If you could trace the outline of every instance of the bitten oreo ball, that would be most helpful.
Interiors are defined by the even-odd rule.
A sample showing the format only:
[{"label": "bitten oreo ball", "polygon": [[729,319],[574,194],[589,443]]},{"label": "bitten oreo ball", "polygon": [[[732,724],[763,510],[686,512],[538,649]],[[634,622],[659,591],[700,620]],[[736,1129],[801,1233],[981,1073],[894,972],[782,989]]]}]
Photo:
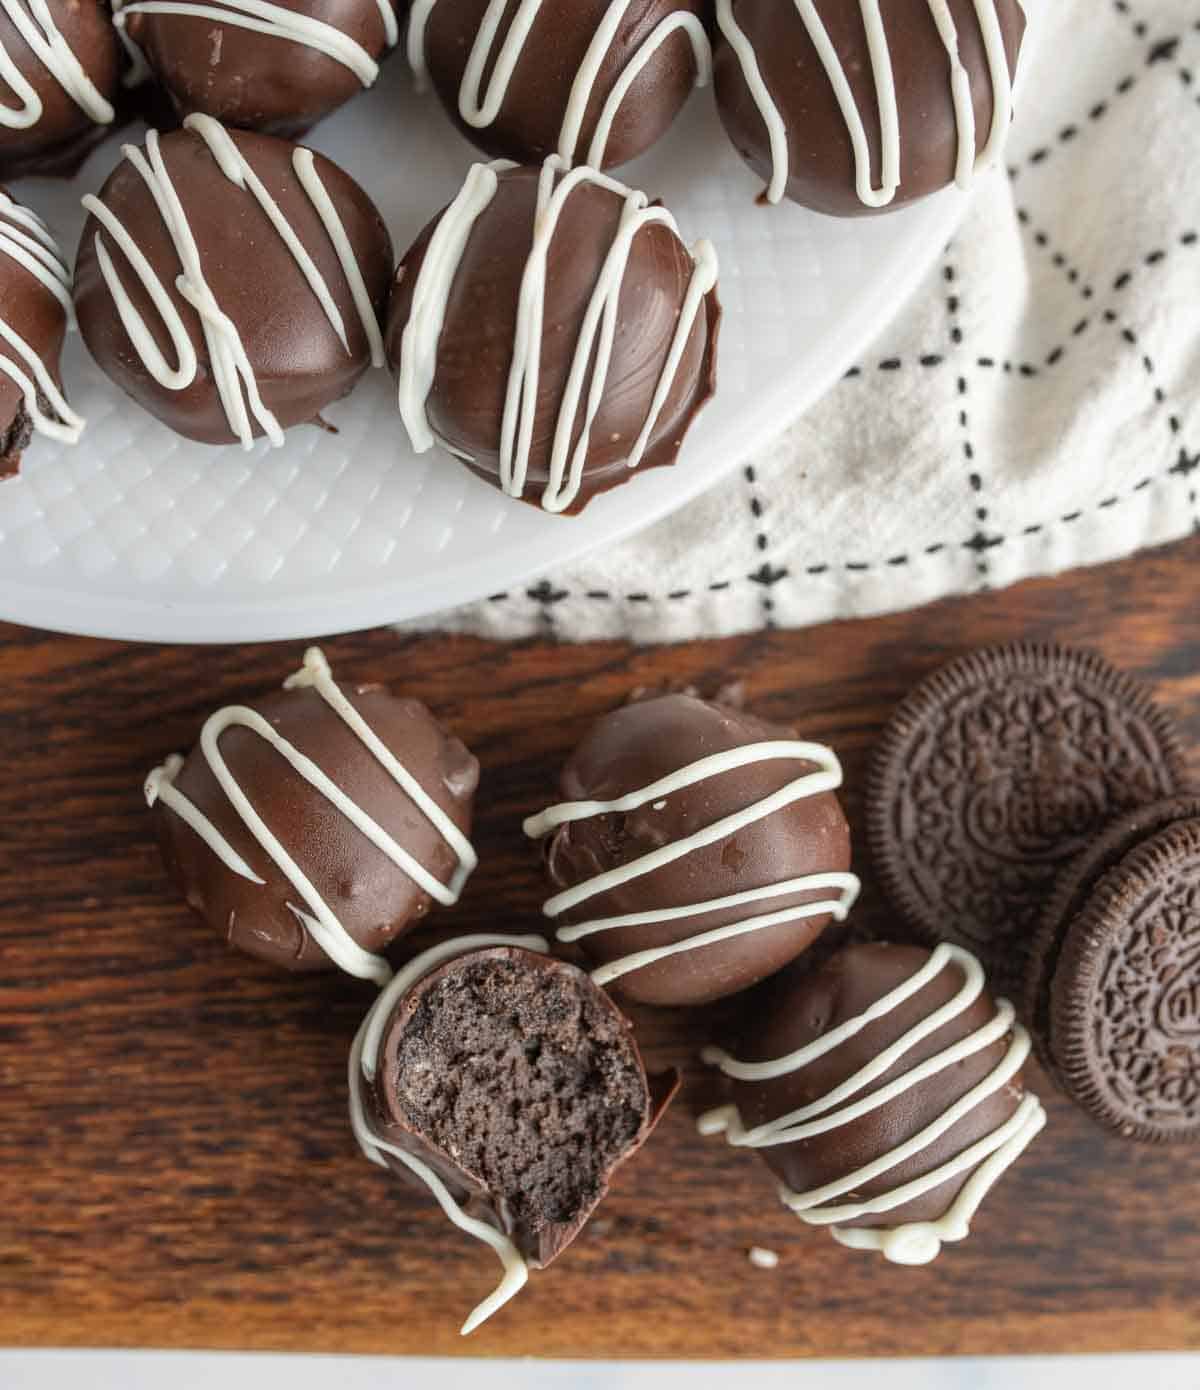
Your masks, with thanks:
[{"label": "bitten oreo ball", "polygon": [[715,389],[718,308],[716,252],[704,241],[689,252],[670,213],[641,194],[587,168],[565,172],[553,157],[541,169],[473,167],[459,196],[422,234],[400,265],[389,311],[388,354],[399,383],[400,411],[414,450],[424,452],[438,444],[475,473],[514,498],[529,498],[554,513],[580,511],[593,496],[636,477],[643,469],[674,464],[688,429]]},{"label": "bitten oreo ball", "polygon": [[373,1006],[356,1038],[350,1058],[349,1081],[352,1127],[365,1157],[432,1195],[455,1226],[494,1249],[505,1270],[499,1287],[473,1311],[462,1330],[466,1335],[522,1289],[530,1268],[545,1268],[574,1240],[606,1193],[613,1175],[644,1143],[678,1084],[675,1074],[649,1080],[629,1024],[609,998],[578,969],[543,954],[548,944],[540,937],[482,936],[462,937],[426,952],[403,968]]},{"label": "bitten oreo ball", "polygon": [[397,0],[200,0],[181,5],[175,0],[114,0],[115,23],[138,51],[180,115],[203,112],[230,126],[295,138],[360,91],[371,87],[378,77],[380,59],[400,41]]},{"label": "bitten oreo ball", "polygon": [[85,422],[71,408],[64,395],[60,374],[60,356],[68,324],[71,305],[69,273],[55,242],[43,220],[0,188],[0,372],[0,479],[16,474],[23,454],[35,434],[60,442],[77,443]]},{"label": "bitten oreo ball", "polygon": [[309,150],[266,135],[227,130],[207,115],[191,115],[182,130],[163,136],[149,131],[144,149],[126,145],[123,160],[98,194],[82,200],[90,214],[81,237],[75,272],[75,304],[82,337],[103,371],[134,400],[181,436],[211,445],[239,443],[248,451],[259,436],[282,448],[285,429],[319,421],[323,410],[349,393],[368,367],[385,361],[380,324],[391,276],[392,244],[379,213],[362,189],[334,163]]},{"label": "bitten oreo ball", "polygon": [[943,945],[932,951],[880,943],[847,948],[811,975],[779,983],[773,1001],[747,1019],[735,1054],[710,1046],[703,1058],[731,1078],[732,1102],[700,1118],[701,1133],[724,1134],[731,1145],[755,1149],[779,1181],[782,1202],[808,1225],[823,1227],[844,1247],[881,1252],[892,1263],[928,1264],[946,1243],[963,1240],[986,1195],[1045,1125],[1044,1109],[1024,1088],[1022,1071],[1031,1043],[1008,1002],[991,1000],[979,962],[958,947]]},{"label": "bitten oreo ball", "polygon": [[398,697],[382,686],[336,683],[321,652],[314,647],[281,691],[248,705],[223,708],[206,720],[198,745],[186,759],[176,755],[149,775],[145,788],[168,869],[188,902],[226,941],[252,955],[293,970],[340,969],[382,985],[392,974],[380,951],[426,914],[433,903],[455,904],[477,860],[468,837],[479,769],[476,759],[417,701]]},{"label": "bitten oreo ball", "polygon": [[0,0],[0,179],[8,180],[31,175],[72,175],[89,152],[114,123],[123,67],[121,47],[105,0]]},{"label": "bitten oreo ball", "polygon": [[720,41],[715,62],[718,107],[727,132],[744,160],[767,181],[766,199],[774,204],[786,197],[818,211],[843,216],[866,214],[906,204],[952,184],[967,185],[976,171],[1000,160],[1011,121],[1014,77],[1026,22],[1021,0],[716,0]]},{"label": "bitten oreo ball", "polygon": [[534,164],[556,153],[568,164],[584,163],[599,169],[624,164],[649,149],[668,130],[695,85],[708,83],[711,75],[711,50],[702,0],[571,0],[570,4],[523,0],[413,0],[408,39],[409,58],[419,83],[430,82],[464,135],[489,155]]},{"label": "bitten oreo ball", "polygon": [[1032,942],[1059,871],[1117,814],[1185,791],[1189,779],[1175,725],[1136,681],[1089,653],[1036,644],[1018,643],[968,655],[929,678],[899,707],[886,730],[874,761],[867,796],[869,836],[883,886],[911,929],[928,945],[946,939],[977,953],[999,988],[1018,998]]},{"label": "bitten oreo ball", "polygon": [[558,940],[578,944],[594,966],[593,978],[640,1002],[664,1005],[700,1004],[739,992],[778,970],[807,949],[830,920],[845,918],[860,888],[850,871],[850,833],[836,794],[842,770],[833,751],[730,707],[679,694],[636,701],[600,720],[571,756],[560,779],[564,802],[525,822],[526,834],[543,840],[547,872],[558,892],[544,904],[546,915],[559,921]]}]

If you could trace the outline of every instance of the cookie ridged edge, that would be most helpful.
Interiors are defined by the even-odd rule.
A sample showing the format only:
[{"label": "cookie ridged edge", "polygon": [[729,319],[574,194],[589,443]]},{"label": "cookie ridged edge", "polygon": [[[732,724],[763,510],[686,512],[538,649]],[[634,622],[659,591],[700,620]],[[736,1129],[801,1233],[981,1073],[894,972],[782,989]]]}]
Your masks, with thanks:
[{"label": "cookie ridged edge", "polygon": [[1100,881],[1138,847],[1179,822],[1200,819],[1200,794],[1185,794],[1140,806],[1117,817],[1064,868],[1057,881],[1031,945],[1020,1003],[1022,1017],[1033,1038],[1035,1053],[1047,1074],[1054,1075],[1055,1065],[1049,1042],[1050,991],[1066,935]]},{"label": "cookie ridged edge", "polygon": [[[1054,668],[1098,684],[1150,727],[1178,795],[1186,795],[1190,782],[1182,740],[1173,717],[1157,703],[1148,687],[1134,675],[1120,670],[1097,653],[1054,643],[1019,640],[970,651],[927,676],[906,696],[888,721],[871,761],[867,781],[867,837],[876,875],[891,905],[922,943],[933,946],[945,938],[939,924],[931,922],[927,905],[911,889],[904,872],[901,850],[890,831],[890,811],[898,799],[904,772],[901,760],[915,732],[953,697],[987,683],[997,675],[1042,673]],[[994,957],[983,961],[988,975],[1020,976],[1020,968],[997,970]],[[977,943],[969,948],[981,952]]]},{"label": "cookie ridged edge", "polygon": [[1200,854],[1200,819],[1176,822],[1138,847],[1103,878],[1066,935],[1052,985],[1050,1012],[1050,1044],[1058,1078],[1066,1093],[1098,1124],[1124,1138],[1159,1146],[1200,1140],[1200,1112],[1188,1126],[1166,1127],[1134,1119],[1115,1108],[1098,1079],[1099,1068],[1088,1047],[1092,1013],[1087,1003],[1094,991],[1097,969],[1109,944],[1128,927],[1127,906],[1131,892],[1149,888],[1158,874],[1174,865],[1181,854]]}]

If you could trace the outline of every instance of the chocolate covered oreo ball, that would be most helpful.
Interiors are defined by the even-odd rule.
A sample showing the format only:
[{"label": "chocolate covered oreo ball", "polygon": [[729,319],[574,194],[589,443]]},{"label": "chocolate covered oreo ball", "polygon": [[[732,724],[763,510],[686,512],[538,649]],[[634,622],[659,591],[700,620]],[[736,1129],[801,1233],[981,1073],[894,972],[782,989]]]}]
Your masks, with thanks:
[{"label": "chocolate covered oreo ball", "polygon": [[206,721],[198,745],[186,759],[175,755],[149,775],[145,788],[169,871],[188,902],[230,945],[292,970],[340,969],[381,984],[391,978],[390,968],[379,952],[427,913],[433,903],[455,904],[477,860],[468,838],[479,769],[476,759],[419,702],[394,695],[383,686],[337,684],[321,652],[313,648],[282,690],[246,706],[222,708]]},{"label": "chocolate covered oreo ball", "polygon": [[873,943],[844,949],[817,971],[778,990],[771,1006],[748,1018],[735,1054],[710,1046],[703,1058],[732,1079],[732,1102],[700,1118],[701,1133],[724,1134],[731,1145],[756,1149],[779,1181],[781,1200],[807,1224],[825,1227],[845,1247],[879,1252],[895,1264],[925,1264],[937,1257],[944,1243],[962,1240],[988,1192],[1045,1125],[1045,1113],[1038,1099],[1024,1090],[1022,1071],[1031,1043],[1008,1002],[991,1000],[980,964],[960,947],[941,945],[931,953],[920,948]]},{"label": "chocolate covered oreo ball", "polygon": [[211,445],[240,443],[247,451],[260,436],[281,447],[288,427],[320,420],[321,411],[347,394],[370,365],[384,363],[379,317],[386,302],[392,255],[390,239],[378,211],[358,185],[334,163],[299,146],[261,134],[228,131],[208,115],[191,115],[181,130],[165,136],[149,131],[144,149],[125,145],[125,158],[97,195],[82,200],[89,212],[76,261],[75,302],[81,334],[102,369],[121,389],[181,436]]},{"label": "chocolate covered oreo ball", "polygon": [[121,84],[122,52],[104,0],[0,0],[0,179],[8,180],[29,175],[71,175],[116,119],[115,105]]},{"label": "chocolate covered oreo ball", "polygon": [[656,143],[678,115],[693,87],[711,79],[711,53],[702,0],[571,0],[571,4],[519,0],[413,0],[408,37],[409,58],[419,84],[431,81],[448,112],[467,138],[491,156],[535,164],[556,153],[568,164],[584,163],[596,168],[615,167],[636,157]]},{"label": "chocolate covered oreo ball", "polygon": [[0,188],[0,370],[0,479],[16,474],[22,455],[35,433],[59,442],[77,443],[85,421],[72,410],[63,393],[59,363],[71,305],[69,273],[54,240],[43,221]]},{"label": "chocolate covered oreo ball", "polygon": [[367,1016],[351,1051],[349,1081],[352,1129],[366,1157],[434,1197],[453,1224],[491,1247],[504,1265],[503,1281],[469,1316],[462,1333],[473,1331],[524,1286],[530,1268],[546,1268],[575,1238],[605,1195],[614,1172],[643,1144],[678,1083],[674,1075],[649,1081],[629,1024],[609,998],[578,969],[542,954],[548,945],[541,937],[483,936],[463,937],[423,953],[400,971]]},{"label": "chocolate covered oreo ball", "polygon": [[203,112],[230,126],[294,138],[359,92],[372,86],[378,77],[380,60],[399,40],[398,0],[203,0],[183,5],[169,0],[115,0],[115,23],[138,51],[180,115]]},{"label": "chocolate covered oreo ball", "polygon": [[742,991],[778,970],[806,950],[832,918],[844,919],[860,890],[850,868],[850,832],[834,790],[842,783],[841,767],[831,750],[726,706],[675,693],[632,703],[598,721],[565,765],[560,784],[564,802],[525,822],[526,834],[543,840],[547,872],[558,891],[544,905],[546,915],[560,922],[558,940],[579,945],[595,967],[592,978],[640,1002],[664,1005],[700,1004]]},{"label": "chocolate covered oreo ball", "polygon": [[766,199],[774,204],[786,197],[817,211],[842,216],[865,214],[904,205],[954,183],[966,186],[976,171],[1000,159],[1012,118],[1012,87],[1025,26],[1021,0],[716,0],[720,41],[715,62],[717,99],[722,121],[743,159],[767,181]]},{"label": "chocolate covered oreo ball", "polygon": [[690,425],[714,391],[718,319],[716,254],[706,241],[689,253],[670,214],[644,196],[588,168],[565,172],[554,156],[541,169],[474,166],[459,196],[424,232],[400,264],[389,310],[388,355],[399,382],[401,414],[414,450],[422,453],[437,444],[512,497],[536,500],[550,513],[578,511],[595,495],[636,477],[640,470],[674,463]]}]

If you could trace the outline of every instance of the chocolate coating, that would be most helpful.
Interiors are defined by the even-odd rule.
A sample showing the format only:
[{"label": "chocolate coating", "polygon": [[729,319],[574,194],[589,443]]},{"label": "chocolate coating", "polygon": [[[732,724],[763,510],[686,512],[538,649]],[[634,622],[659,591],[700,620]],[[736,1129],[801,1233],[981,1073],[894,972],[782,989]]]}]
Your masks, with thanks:
[{"label": "chocolate coating", "polygon": [[[927,0],[883,0],[880,6],[896,88],[901,137],[900,186],[893,201],[880,210],[862,203],[856,191],[856,166],[850,130],[833,85],[797,5],[788,0],[732,0],[733,18],[752,44],[763,80],[783,119],[788,135],[787,197],[806,207],[837,216],[855,216],[900,207],[950,185],[955,180],[960,140],[947,52]],[[878,188],[883,164],[879,104],[862,8],[853,0],[816,0],[816,9],[845,72],[869,145],[873,185]],[[732,45],[719,41],[715,56],[716,95],[722,122],[743,159],[766,180],[771,178],[773,163],[766,124]],[[970,80],[978,154],[987,146],[994,110],[993,86],[975,0],[948,0],[957,33],[959,56]],[[1026,22],[1020,0],[991,0],[999,23],[1010,71],[1014,75]]]},{"label": "chocolate coating", "polygon": [[[609,997],[574,966],[524,949],[502,946],[473,951],[433,970],[400,999],[385,1025],[374,1084],[357,1077],[370,1129],[382,1140],[419,1158],[441,1178],[460,1205],[505,1233],[532,1267],[545,1268],[575,1239],[607,1192],[614,1173],[643,1145],[678,1087],[676,1074],[648,1079],[630,1024]],[[393,1173],[427,1196],[428,1188],[399,1160],[384,1154]]]},{"label": "chocolate coating", "polygon": [[[203,111],[228,125],[295,138],[364,89],[364,83],[352,67],[314,46],[274,34],[264,34],[231,21],[243,12],[216,0],[199,0],[211,13],[204,18],[136,9],[119,19],[180,116]],[[359,46],[366,60],[380,61],[390,46],[379,0],[270,0],[278,9],[327,25]],[[382,0],[396,13],[398,0]]]},{"label": "chocolate coating", "polygon": [[[469,60],[492,0],[437,0],[425,27],[424,60],[433,87],[462,134],[490,157],[534,164],[559,151],[573,163],[596,163],[588,157],[601,117],[612,91],[658,27],[680,12],[707,19],[704,0],[631,0],[592,84],[576,143],[570,152],[559,149],[569,104],[589,49],[611,8],[612,0],[571,0],[571,4],[543,4],[531,26],[495,119],[482,127],[466,122],[459,110]],[[620,105],[599,167],[610,168],[629,162],[653,146],[672,125],[701,75],[692,41],[678,29],[657,48],[633,82]],[[491,51],[496,55],[509,37],[520,1],[509,0]]]},{"label": "chocolate coating", "polygon": [[[54,72],[30,46],[6,10],[0,6],[0,47],[34,93],[32,105],[41,105],[36,119],[24,127],[0,123],[0,181],[33,175],[72,176],[94,145],[112,128],[107,121],[99,121],[74,99]],[[46,0],[47,8],[59,35],[103,100],[115,106],[119,99],[123,58],[107,5],[101,0]],[[0,78],[0,105],[14,113],[26,108],[26,97]],[[35,32],[43,33],[26,0],[20,4]]]},{"label": "chocolate coating", "polygon": [[[863,1115],[806,1140],[759,1148],[757,1152],[773,1173],[793,1192],[812,1191],[841,1179],[890,1152],[932,1124],[1002,1063],[1012,1038],[1008,1034]],[[770,1006],[749,1016],[735,1052],[740,1062],[764,1061],[784,1057],[852,1020],[910,979],[928,962],[931,953],[921,948],[877,943],[846,948],[815,972],[781,987]],[[762,1082],[733,1081],[732,1096],[747,1130],[825,1098],[958,993],[965,979],[959,967],[946,968],[908,999],[799,1071]],[[1014,1114],[1024,1095],[1023,1076],[1019,1072],[1009,1083],[976,1105],[934,1141],[838,1200],[859,1201],[890,1192],[931,1172],[999,1128]],[[854,1093],[854,1101],[869,1096],[988,1023],[997,1014],[994,1002],[985,991],[966,1009],[904,1053],[889,1069]],[[944,1215],[973,1172],[973,1168],[886,1212],[839,1223],[842,1228],[892,1228],[904,1223],[934,1221]]]},{"label": "chocolate coating", "polygon": [[[349,393],[371,362],[370,342],[335,247],[315,207],[298,182],[293,165],[294,145],[266,135],[234,131],[230,136],[284,216],[312,260],[342,318],[347,344],[343,345],[297,259],[252,193],[226,177],[203,138],[186,128],[161,137],[162,158],[198,248],[204,274],[220,309],[235,325],[264,404],[283,429],[318,420],[321,411]],[[101,237],[136,312],[142,316],[168,365],[175,366],[176,353],[148,290],[113,236],[92,214],[84,227],[76,263],[75,302],[81,334],[100,367],[127,394],[183,437],[216,446],[238,440],[219,393],[201,318],[177,287],[185,267],[147,183],[127,158],[104,184],[98,199],[126,227],[161,282],[194,347],[200,367],[190,384],[175,390],[155,379],[124,326],[96,255]],[[360,187],[334,163],[317,154],[314,168],[341,220],[375,313],[380,316],[386,301],[392,256],[390,237],[376,208]],[[265,432],[251,412],[251,432],[256,438]]]},{"label": "chocolate coating", "polygon": [[[67,311],[62,301],[30,270],[5,251],[0,240],[0,319],[28,345],[45,366],[53,381],[61,388],[60,358],[67,327]],[[0,371],[0,479],[14,475],[34,433],[34,420],[27,406],[24,389],[6,372]],[[24,210],[9,202],[8,192],[0,188],[0,239],[7,235],[29,239],[30,229],[12,214]],[[31,377],[29,365],[8,341],[0,337],[0,356],[27,377]],[[41,400],[41,410],[53,416],[49,401]],[[62,270],[64,292],[67,286],[65,265]]]},{"label": "chocolate coating", "polygon": [[[253,806],[358,945],[375,954],[426,916],[432,899],[254,731],[232,726],[219,735],[218,750]],[[331,969],[330,961],[292,909],[306,909],[303,899],[237,815],[199,746],[187,758],[174,784],[210,821],[265,884],[258,885],[237,874],[160,798],[152,812],[167,868],[189,905],[231,945],[269,962],[300,971]],[[452,849],[352,730],[313,688],[274,692],[249,706],[318,767],[437,879],[447,883],[458,861]],[[461,742],[444,731],[422,703],[394,695],[380,685],[342,685],[338,687],[392,753],[464,833],[469,832],[480,767]]]},{"label": "chocolate coating", "polygon": [[[850,864],[850,833],[836,794],[825,791],[793,802],[737,831],[594,897],[562,916],[564,923],[658,911],[719,899],[808,875],[846,871]],[[681,693],[634,702],[598,720],[568,761],[559,780],[563,801],[617,800],[705,757],[765,741],[793,738],[792,733],[735,709]],[[769,796],[813,767],[785,759],[751,763],[712,777],[627,813],[603,814],[565,824],[552,833],[544,848],[548,875],[557,889],[565,889],[680,840]],[[698,1005],[742,991],[785,966],[813,942],[831,918],[826,914],[784,922],[682,952],[619,976],[613,986],[630,999],[658,1005]],[[592,964],[605,965],[635,952],[679,942],[748,918],[830,898],[827,889],[812,889],[670,921],[623,926],[584,937],[579,944]]]},{"label": "chocolate coating", "polygon": [[[685,245],[671,228],[655,223],[635,236],[619,302],[613,353],[600,407],[591,431],[579,498],[566,510],[579,512],[593,496],[636,478],[645,469],[673,464],[693,421],[715,391],[717,337],[720,313],[715,290],[709,293],[693,327],[645,455],[635,470],[626,465],[632,446],[643,428],[666,363],[695,265]],[[521,168],[501,173],[495,197],[473,226],[449,293],[426,410],[429,424],[438,441],[484,480],[498,486],[506,393],[513,362],[521,284],[533,244],[540,169]],[[579,335],[626,204],[622,195],[586,181],[567,198],[549,253],[539,381],[525,497],[536,504],[548,482],[555,433]],[[428,226],[400,263],[389,309],[387,348],[393,371],[402,373],[404,341],[416,286],[439,218]]]}]

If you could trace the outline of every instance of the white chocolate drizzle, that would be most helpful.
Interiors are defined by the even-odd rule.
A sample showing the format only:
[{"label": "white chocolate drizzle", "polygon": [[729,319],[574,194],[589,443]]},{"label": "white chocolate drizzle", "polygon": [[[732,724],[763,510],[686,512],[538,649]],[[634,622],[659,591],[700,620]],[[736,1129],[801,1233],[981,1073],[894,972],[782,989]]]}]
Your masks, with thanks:
[{"label": "white chocolate drizzle", "polygon": [[761,1270],[773,1270],[779,1267],[780,1259],[778,1253],[772,1249],[756,1246],[752,1246],[747,1253],[748,1262],[755,1268]]},{"label": "white chocolate drizzle", "polygon": [[[814,0],[792,0],[828,77],[846,124],[854,155],[857,197],[866,207],[879,208],[892,204],[901,185],[902,131],[895,76],[880,0],[859,0],[879,113],[882,160],[879,185],[873,182],[870,146],[862,114],[855,100],[847,70],[829,36]],[[993,119],[987,143],[977,159],[977,130],[970,76],[961,60],[958,31],[947,0],[926,0],[949,62],[949,80],[958,130],[957,184],[965,189],[975,175],[995,163],[1005,145],[1012,118],[1012,82],[1002,28],[996,10],[996,0],[974,0],[993,90]],[[773,172],[765,195],[770,203],[779,204],[786,192],[790,168],[789,139],[785,119],[762,74],[755,47],[733,14],[733,0],[717,0],[718,23],[740,65],[746,85],[767,129]]]},{"label": "white chocolate drizzle", "polygon": [[[14,355],[16,360],[0,349],[0,371],[14,382],[22,392],[24,407],[36,431],[50,439],[71,444],[78,442],[86,422],[70,406],[44,359],[7,319],[0,315],[0,340]],[[66,322],[71,320],[70,273],[51,234],[42,219],[0,189],[0,254],[22,267],[60,303]],[[49,414],[41,407],[43,398],[53,413]]]},{"label": "white chocolate drizzle", "polygon": [[[96,124],[110,125],[115,118],[114,108],[96,87],[57,26],[46,0],[0,0],[3,11],[38,60],[75,104]],[[0,104],[0,127],[11,129],[30,129],[40,121],[44,110],[42,100],[8,50],[0,42],[0,78],[13,92],[21,103],[18,108]]]},{"label": "white chocolate drizzle", "polygon": [[[521,280],[512,360],[501,426],[499,473],[503,492],[517,499],[525,495],[537,416],[550,252],[564,207],[574,191],[588,183],[623,198],[622,217],[583,318],[556,422],[547,483],[540,502],[544,509],[557,514],[569,509],[581,491],[594,422],[603,402],[618,325],[619,305],[634,239],[645,228],[659,224],[678,236],[676,220],[664,208],[650,206],[648,197],[590,168],[567,169],[556,155],[544,163],[539,180],[531,249]],[[437,441],[426,413],[448,301],[472,230],[497,194],[499,173],[513,165],[474,165],[460,193],[443,214],[432,237],[414,288],[411,314],[403,332],[398,374],[400,410],[415,452],[425,452]],[[677,325],[646,417],[625,461],[634,470],[643,460],[672,389],[693,328],[718,278],[718,256],[709,242],[701,241],[693,249],[694,271],[679,312]]]},{"label": "white chocolate drizzle", "polygon": [[[114,0],[114,22],[126,41],[131,43],[126,32],[127,17],[132,14],[208,19],[219,25],[240,28],[310,48],[341,64],[352,72],[364,88],[370,88],[378,78],[379,65],[364,47],[336,26],[265,0],[222,0],[218,3],[197,3],[187,0]],[[395,47],[399,40],[398,22],[390,0],[377,0],[387,47]]]},{"label": "white chocolate drizzle", "polygon": [[[306,652],[302,669],[283,683],[285,689],[312,688],[359,739],[454,852],[458,862],[449,882],[444,885],[372,818],[311,759],[297,749],[257,712],[244,706],[229,706],[211,715],[202,729],[199,748],[237,817],[300,896],[307,910],[289,903],[290,910],[328,957],[346,973],[383,985],[393,977],[387,961],[356,943],[295,860],[266,824],[220,754],[219,739],[228,728],[242,727],[258,735],[398,868],[441,905],[455,904],[477,862],[475,852],[461,830],[387,747],[337,686],[323,653],[315,647]],[[151,808],[160,800],[193,830],[232,873],[260,886],[266,886],[210,819],[174,786],[184,760],[175,754],[145,780],[145,797]]]},{"label": "white chocolate drizzle", "polygon": [[[557,917],[596,897],[656,871],[693,852],[719,842],[801,800],[836,789],[842,782],[842,770],[835,753],[821,744],[793,741],[766,741],[712,754],[616,800],[562,803],[524,822],[526,836],[539,839],[566,825],[602,815],[629,812],[707,780],[764,761],[795,761],[816,766],[752,805],[721,818],[687,836],[595,876],[548,899],[542,907],[546,917]],[[830,893],[819,900],[766,913],[751,912],[727,925],[686,938],[673,944],[635,952],[592,970],[592,979],[601,986],[668,957],[783,924],[826,914],[843,921],[859,895],[861,881],[852,873],[837,872],[807,875],[722,897],[672,908],[593,919],[557,929],[557,940],[568,943],[617,928],[664,923],[741,907],[751,908],[776,898],[817,891]]]},{"label": "white chocolate drizzle", "polygon": [[361,1092],[362,1085],[375,1083],[384,1031],[396,1005],[421,979],[449,960],[470,952],[503,945],[545,954],[550,948],[544,937],[479,934],[456,938],[422,953],[400,970],[378,997],[358,1030],[349,1058],[349,1102],[352,1131],[365,1157],[379,1167],[389,1168],[385,1154],[397,1160],[428,1187],[449,1220],[460,1229],[491,1247],[502,1262],[503,1276],[497,1288],[473,1310],[460,1331],[465,1336],[473,1331],[521,1291],[528,1279],[528,1265],[511,1239],[487,1222],[468,1215],[429,1165],[400,1147],[388,1143],[377,1134],[368,1120]]},{"label": "white chocolate drizzle", "polygon": [[[611,134],[622,105],[639,75],[674,33],[684,33],[692,46],[699,88],[709,84],[712,72],[712,53],[708,34],[699,15],[680,9],[663,19],[632,55],[606,99],[585,156],[578,157],[583,124],[593,100],[599,75],[634,0],[610,0],[573,83],[558,140],[557,153],[566,166],[581,162],[598,168],[603,164]],[[463,122],[476,129],[488,129],[499,117],[531,31],[544,0],[521,0],[502,41],[497,46],[508,0],[492,0],[479,25],[460,86],[458,108]],[[427,25],[438,0],[413,0],[407,40],[408,58],[419,87],[428,86],[425,41]],[[491,66],[491,74],[484,90],[484,75]]]},{"label": "white chocolate drizzle", "polygon": [[[800,1193],[781,1187],[781,1200],[808,1225],[829,1226],[836,1241],[851,1248],[877,1250],[894,1263],[914,1265],[933,1261],[944,1243],[962,1240],[987,1193],[1045,1125],[1046,1114],[1038,1098],[1027,1093],[1007,1119],[992,1132],[926,1174],[871,1198],[837,1202],[929,1148],[977,1107],[1011,1083],[1031,1051],[1029,1033],[1015,1021],[1013,1005],[998,999],[994,1016],[980,1028],[866,1095],[861,1094],[921,1043],[967,1011],[985,990],[984,970],[970,953],[944,942],[915,974],[859,1015],[787,1056],[764,1062],[742,1063],[718,1047],[703,1050],[702,1060],[741,1082],[764,1082],[798,1072],[837,1049],[921,991],[950,966],[960,970],[964,982],[956,995],[917,1023],[871,1061],[821,1098],[749,1130],[734,1103],[709,1111],[697,1121],[702,1135],[724,1134],[732,1146],[755,1148],[806,1142],[893,1103],[903,1104],[908,1092],[1009,1036],[1007,1053],[991,1073],[945,1109],[929,1126],[873,1161],[820,1188]],[[964,1173],[971,1174],[940,1219],[875,1229],[846,1228],[840,1224],[894,1210]]]},{"label": "white chocolate drizzle", "polygon": [[[175,289],[198,314],[213,380],[232,433],[246,450],[253,448],[255,424],[276,448],[284,444],[284,434],[274,414],[266,407],[237,325],[222,308],[204,275],[201,252],[161,153],[159,135],[153,129],[147,133],[145,151],[127,143],[121,151],[146,184],[177,253],[182,272],[175,280]],[[94,244],[99,268],[129,339],[151,378],[167,391],[184,391],[197,380],[201,363],[188,328],[157,272],[140,248],[132,231],[95,195],[87,195],[81,202],[118,246],[151,299],[172,345],[176,364],[169,364],[119,276],[102,233],[97,231]],[[351,354],[344,320],[328,284],[287,218],[224,127],[208,115],[192,114],[183,123],[204,142],[225,178],[254,199],[291,254],[345,352]],[[316,170],[312,152],[297,146],[291,159],[298,182],[316,212],[335,251],[369,345],[373,366],[384,365],[382,336],[364,278],[340,218]]]}]

